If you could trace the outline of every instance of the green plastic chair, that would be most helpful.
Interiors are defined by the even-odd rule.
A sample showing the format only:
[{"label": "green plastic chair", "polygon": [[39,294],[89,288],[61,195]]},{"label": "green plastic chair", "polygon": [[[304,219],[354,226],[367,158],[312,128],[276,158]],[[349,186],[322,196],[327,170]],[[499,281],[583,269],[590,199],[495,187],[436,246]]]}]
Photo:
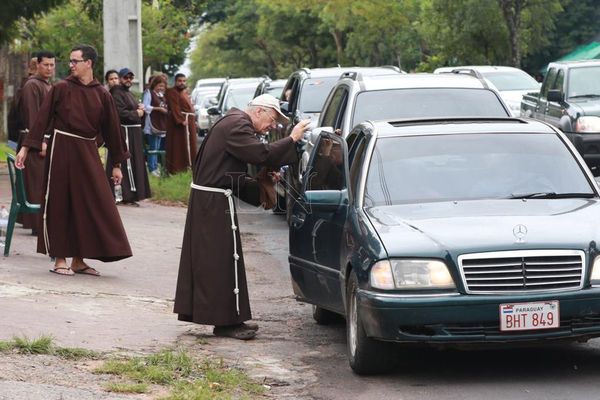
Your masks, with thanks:
[{"label": "green plastic chair", "polygon": [[12,197],[7,228],[4,252],[4,256],[8,256],[17,215],[20,213],[28,213],[32,214],[40,212],[40,204],[34,204],[27,201],[26,193],[24,184],[23,171],[15,167],[15,156],[8,154],[7,159],[8,167],[12,193]]}]

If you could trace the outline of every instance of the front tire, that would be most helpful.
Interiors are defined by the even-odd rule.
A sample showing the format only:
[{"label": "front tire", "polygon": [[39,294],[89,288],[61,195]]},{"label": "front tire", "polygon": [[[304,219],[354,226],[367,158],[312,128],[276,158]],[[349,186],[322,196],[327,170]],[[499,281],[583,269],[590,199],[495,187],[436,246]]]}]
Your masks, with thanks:
[{"label": "front tire", "polygon": [[392,344],[370,338],[366,334],[359,311],[357,301],[358,280],[354,271],[352,271],[347,286],[347,315],[346,319],[347,345],[347,353],[350,366],[355,373],[361,375],[366,375],[380,373],[388,371],[392,366]]}]

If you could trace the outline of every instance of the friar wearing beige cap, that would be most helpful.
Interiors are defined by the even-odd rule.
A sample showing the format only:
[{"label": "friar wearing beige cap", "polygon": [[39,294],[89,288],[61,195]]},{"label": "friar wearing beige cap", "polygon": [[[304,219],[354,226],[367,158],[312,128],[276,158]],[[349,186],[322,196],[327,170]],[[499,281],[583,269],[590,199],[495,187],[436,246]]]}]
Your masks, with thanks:
[{"label": "friar wearing beige cap", "polygon": [[258,135],[263,135],[281,123],[287,123],[287,119],[280,109],[278,99],[265,93],[251,101],[245,110],[233,108],[211,128],[203,142],[195,160],[178,276],[174,310],[179,320],[214,326],[213,334],[244,340],[251,339],[256,335],[257,325],[244,322],[252,319],[249,302],[240,235],[233,197],[243,195],[247,177],[247,165],[252,164],[276,168],[297,161],[296,142],[302,139],[310,120],[301,121],[286,138],[267,144],[260,140]]}]

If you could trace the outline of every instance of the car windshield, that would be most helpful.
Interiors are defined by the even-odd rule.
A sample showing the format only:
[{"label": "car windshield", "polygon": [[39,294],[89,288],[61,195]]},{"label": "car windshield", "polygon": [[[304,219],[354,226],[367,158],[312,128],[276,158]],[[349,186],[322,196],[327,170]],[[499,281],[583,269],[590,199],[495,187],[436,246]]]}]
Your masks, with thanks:
[{"label": "car windshield", "polygon": [[330,91],[338,79],[338,76],[334,77],[313,79],[306,79],[303,84],[300,95],[299,104],[299,110],[304,113],[320,113]]},{"label": "car windshield", "polygon": [[578,197],[594,197],[594,192],[582,170],[563,142],[554,134],[512,134],[495,133],[491,134],[464,134],[378,138],[369,166],[364,199],[365,206],[389,205],[464,200]]},{"label": "car windshield", "polygon": [[366,120],[413,118],[430,117],[471,117],[475,116],[496,117],[505,117],[509,114],[502,105],[496,94],[490,90],[480,89],[452,88],[418,88],[414,89],[393,89],[363,92],[358,95],[354,109],[355,110],[351,127]]},{"label": "car windshield", "polygon": [[485,78],[492,82],[495,87],[500,91],[534,91],[539,90],[540,85],[535,79],[525,72],[516,70],[518,71],[507,71],[489,72],[481,73]]},{"label": "car windshield", "polygon": [[587,67],[583,67],[571,68],[568,77],[568,97],[593,97],[600,96],[600,80],[598,80],[598,76],[600,76],[600,66],[591,66]]},{"label": "car windshield", "polygon": [[229,110],[234,107],[241,109],[244,109],[252,99],[256,88],[250,87],[248,88],[231,88],[228,93],[224,107],[225,112]]}]

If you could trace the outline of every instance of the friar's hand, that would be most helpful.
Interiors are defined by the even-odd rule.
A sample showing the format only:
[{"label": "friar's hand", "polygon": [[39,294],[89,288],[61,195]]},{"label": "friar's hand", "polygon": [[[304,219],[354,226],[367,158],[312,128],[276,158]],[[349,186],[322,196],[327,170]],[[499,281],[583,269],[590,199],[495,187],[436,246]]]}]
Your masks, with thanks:
[{"label": "friar's hand", "polygon": [[39,156],[43,158],[44,157],[46,156],[47,148],[47,143],[43,141],[41,151],[39,152]]},{"label": "friar's hand", "polygon": [[294,142],[298,142],[300,140],[304,137],[304,134],[309,127],[311,121],[310,119],[306,119],[301,121],[294,127],[294,128],[291,133],[290,136]]},{"label": "friar's hand", "polygon": [[16,156],[15,163],[16,168],[20,169],[24,169],[25,167],[25,161],[27,157],[29,149],[30,148],[26,146],[22,146],[20,150]]},{"label": "friar's hand", "polygon": [[121,184],[122,180],[122,172],[120,167],[116,167],[115,165],[112,170],[112,175],[113,183],[116,185]]}]

